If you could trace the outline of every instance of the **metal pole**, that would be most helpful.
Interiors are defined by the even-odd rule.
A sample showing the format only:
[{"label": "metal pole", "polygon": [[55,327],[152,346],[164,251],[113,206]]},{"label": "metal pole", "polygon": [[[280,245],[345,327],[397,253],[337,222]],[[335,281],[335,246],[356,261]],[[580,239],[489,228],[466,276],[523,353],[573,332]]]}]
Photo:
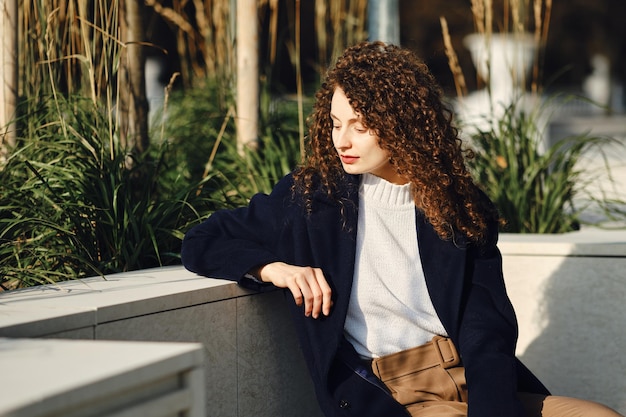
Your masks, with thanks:
[{"label": "metal pole", "polygon": [[400,45],[400,29],[399,6],[399,0],[370,0],[368,4],[368,26],[369,40],[373,41],[378,40],[388,43]]}]

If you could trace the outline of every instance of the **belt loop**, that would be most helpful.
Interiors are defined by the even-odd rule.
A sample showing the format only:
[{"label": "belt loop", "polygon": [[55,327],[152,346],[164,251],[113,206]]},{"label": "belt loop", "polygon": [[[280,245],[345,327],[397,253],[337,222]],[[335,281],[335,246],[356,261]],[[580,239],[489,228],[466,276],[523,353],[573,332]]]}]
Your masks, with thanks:
[{"label": "belt loop", "polygon": [[[456,366],[460,364],[460,358],[456,349],[453,343],[450,338],[446,338],[439,336],[435,336],[431,341],[434,349],[438,356],[443,369],[447,369]],[[442,346],[445,346],[450,351],[445,353],[442,350]]]},{"label": "belt loop", "polygon": [[378,365],[379,361],[379,358],[374,358],[371,362],[371,366],[372,370],[376,377],[377,377],[382,380],[382,378],[380,370]]}]

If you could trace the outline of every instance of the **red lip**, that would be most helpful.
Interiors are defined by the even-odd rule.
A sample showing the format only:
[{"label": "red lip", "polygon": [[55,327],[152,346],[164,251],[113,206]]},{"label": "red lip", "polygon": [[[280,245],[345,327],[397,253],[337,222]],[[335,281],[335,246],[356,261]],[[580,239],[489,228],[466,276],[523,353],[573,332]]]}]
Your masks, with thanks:
[{"label": "red lip", "polygon": [[356,161],[360,158],[356,156],[342,155],[340,157],[343,163],[348,164],[352,164],[356,162]]}]

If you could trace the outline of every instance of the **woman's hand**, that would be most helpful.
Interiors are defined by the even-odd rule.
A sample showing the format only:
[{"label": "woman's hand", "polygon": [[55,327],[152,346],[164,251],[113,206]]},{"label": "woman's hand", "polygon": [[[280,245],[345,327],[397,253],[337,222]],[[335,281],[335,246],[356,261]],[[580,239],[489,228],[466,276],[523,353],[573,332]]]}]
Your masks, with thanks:
[{"label": "woman's hand", "polygon": [[262,281],[266,282],[270,282],[277,287],[289,289],[293,295],[296,305],[301,306],[304,304],[304,310],[305,316],[309,317],[318,318],[320,313],[326,316],[329,316],[332,303],[331,296],[332,292],[330,287],[327,282],[321,269],[317,268],[296,266],[280,262],[274,262],[266,265],[258,269],[253,275]]}]

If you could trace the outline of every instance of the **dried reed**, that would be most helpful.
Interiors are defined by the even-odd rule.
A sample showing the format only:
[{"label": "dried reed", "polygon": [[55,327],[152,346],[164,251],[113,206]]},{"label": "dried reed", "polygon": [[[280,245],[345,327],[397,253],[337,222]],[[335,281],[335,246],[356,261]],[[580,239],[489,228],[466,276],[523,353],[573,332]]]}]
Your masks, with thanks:
[{"label": "dried reed", "polygon": [[295,63],[297,80],[296,81],[298,114],[298,123],[299,139],[301,159],[303,162],[305,155],[304,130],[303,92],[302,79],[301,54],[300,55],[301,47],[301,4],[300,0],[295,0],[296,5],[295,14],[295,32],[294,41],[297,51],[297,58]]},{"label": "dried reed", "polygon": [[317,43],[318,55],[318,73],[324,73],[328,65],[347,47],[367,38],[366,26],[367,0],[349,0],[328,2],[324,0],[316,0],[315,5],[315,34]]},{"label": "dried reed", "polygon": [[54,88],[59,88],[68,94],[79,93],[91,98],[95,102],[101,100],[106,93],[110,91],[109,86],[114,82],[112,74],[122,45],[117,38],[118,16],[118,1],[95,0],[88,2],[76,0],[69,1],[55,0],[25,0],[21,9],[20,54],[20,95],[28,97],[35,97],[39,95],[51,93]]},{"label": "dried reed", "polygon": [[458,58],[452,44],[446,19],[441,16],[440,21],[442,28],[445,51],[448,60],[449,66],[453,74],[457,96],[462,97],[467,96],[467,88],[464,76],[458,60]]},{"label": "dried reed", "polygon": [[234,64],[234,49],[231,20],[230,0],[192,0],[193,8],[193,15],[188,14],[187,0],[174,0],[171,7],[164,6],[157,0],[146,0],[146,4],[170,24],[174,28],[183,81],[184,85],[190,87],[197,83],[202,83],[209,78],[217,78],[222,85],[228,86],[233,84]]},{"label": "dried reed", "polygon": [[[503,14],[501,22],[494,22],[494,4],[492,0],[471,0],[471,9],[476,33],[485,35],[487,43],[494,30],[494,24],[501,28],[501,32],[509,32],[514,36],[521,36],[526,33],[532,33],[535,44],[535,57],[533,61],[531,89],[535,94],[539,88],[541,75],[540,71],[543,51],[547,38],[552,5],[552,0],[533,0],[532,6],[529,0],[502,0],[502,6]],[[459,65],[456,53],[450,41],[450,35],[446,20],[442,16],[441,21],[443,39],[450,69],[453,75],[458,96],[463,97],[467,91],[462,87],[466,86],[462,70]],[[532,13],[528,10],[532,7]],[[509,31],[509,24],[512,30]],[[529,16],[533,17],[532,21]]]},{"label": "dried reed", "polygon": [[[189,0],[173,0],[171,7],[162,6],[161,0],[146,0],[146,4],[167,21],[175,28],[181,68],[185,85],[190,86],[195,82],[204,78],[218,78],[225,85],[232,85],[234,70],[234,48],[231,0],[192,0],[194,16],[187,14]],[[366,22],[367,0],[346,0],[329,2],[324,0],[316,0],[314,22],[317,50],[318,71],[322,73],[330,62],[348,46],[366,38]],[[260,17],[269,14],[268,29],[268,51],[267,62],[271,65],[275,64],[280,33],[285,31],[279,26],[280,7],[285,7],[291,30],[290,39],[285,40],[291,55],[292,64],[295,65],[293,43],[297,32],[300,37],[300,31],[294,31],[294,26],[299,24],[295,16],[296,2],[281,3],[277,0],[260,0],[258,4]]]},{"label": "dried reed", "polygon": [[276,54],[278,34],[278,19],[279,5],[278,0],[269,0],[270,15],[269,32],[270,37],[269,42],[270,47],[269,48],[270,53],[269,57],[269,61],[270,65],[274,65],[276,58]]}]

